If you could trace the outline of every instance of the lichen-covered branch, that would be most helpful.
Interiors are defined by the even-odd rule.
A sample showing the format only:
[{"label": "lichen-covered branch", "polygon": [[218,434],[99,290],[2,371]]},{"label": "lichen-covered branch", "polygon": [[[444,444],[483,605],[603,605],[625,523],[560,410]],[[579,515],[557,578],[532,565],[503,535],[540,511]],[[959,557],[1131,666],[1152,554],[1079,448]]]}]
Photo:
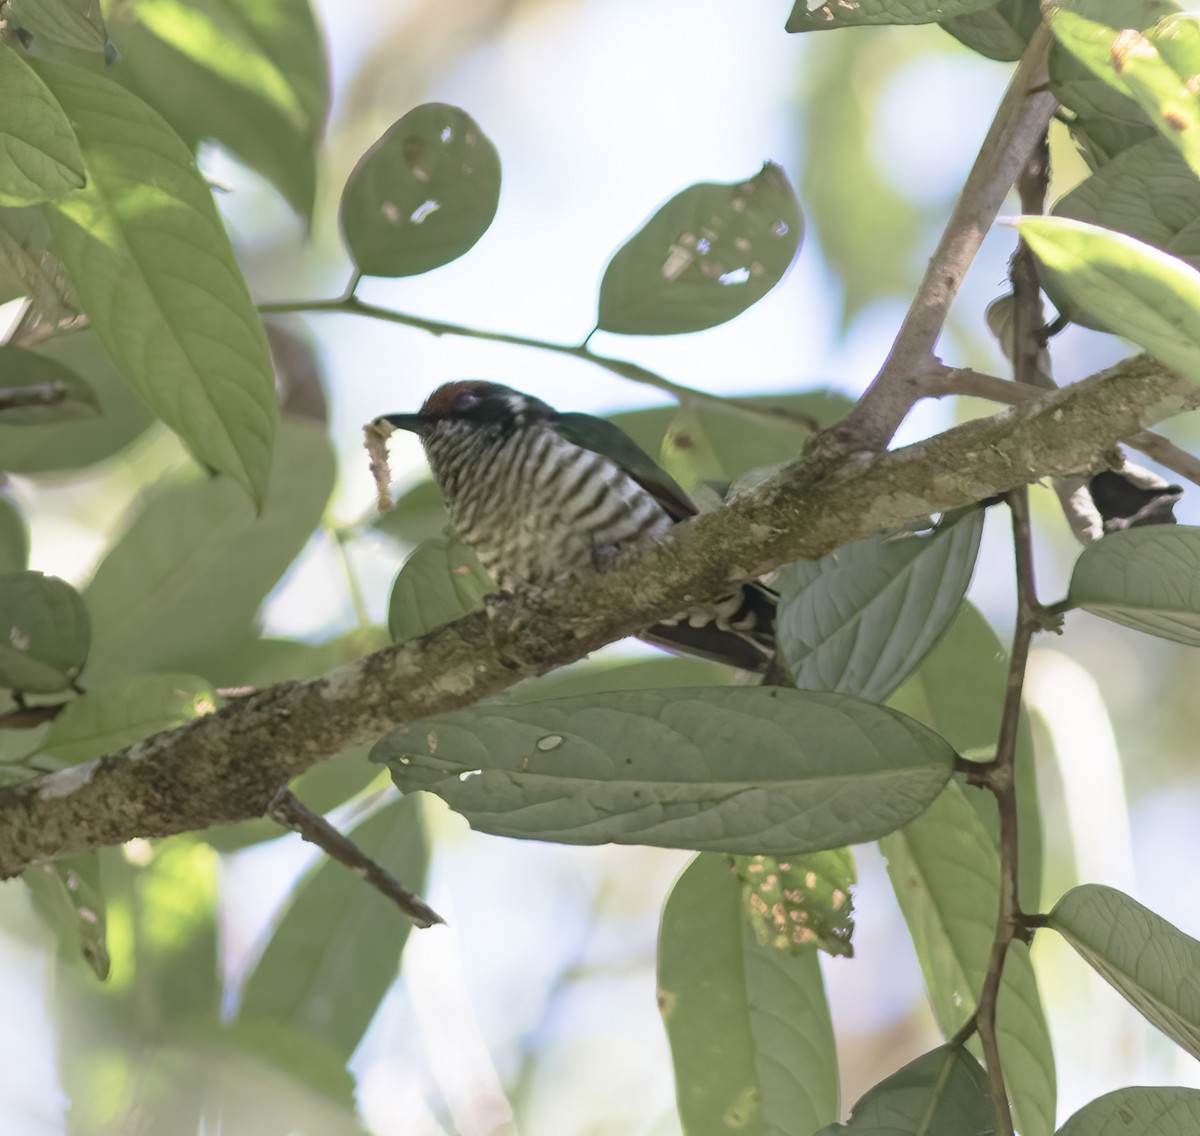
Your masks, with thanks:
[{"label": "lichen-covered branch", "polygon": [[672,539],[586,581],[567,581],[538,597],[518,597],[403,645],[378,652],[314,680],[284,683],[252,694],[182,728],[153,736],[109,757],[0,790],[0,877],[12,876],[34,863],[140,837],[159,837],[262,816],[282,785],[316,763],[354,745],[367,743],[401,723],[463,706],[566,663],[697,602],[721,595],[732,581],[749,579],[794,559],[819,557],[846,542],[941,511],[989,498],[1036,479],[1090,467],[1117,439],[1191,407],[1195,386],[1142,355],[1081,382],[905,448],[875,456],[853,455],[828,466],[804,455],[722,509],[677,526]]}]

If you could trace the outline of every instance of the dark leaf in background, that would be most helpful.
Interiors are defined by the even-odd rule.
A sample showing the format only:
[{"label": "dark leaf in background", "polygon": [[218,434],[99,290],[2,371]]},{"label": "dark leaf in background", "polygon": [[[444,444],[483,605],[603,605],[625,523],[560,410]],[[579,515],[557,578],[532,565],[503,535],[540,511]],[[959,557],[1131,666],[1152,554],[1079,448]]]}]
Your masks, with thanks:
[{"label": "dark leaf in background", "polygon": [[613,256],[606,268],[599,289],[598,326],[601,330],[636,335],[677,334],[702,330],[731,320],[767,294],[781,279],[799,251],[804,225],[799,202],[782,168],[769,162],[750,180],[731,184],[703,183],[689,187],[664,204]]},{"label": "dark leaf in background", "polygon": [[954,752],[941,738],[901,715],[845,695],[755,687],[710,687],[618,692],[524,704],[482,705],[402,726],[376,744],[371,759],[388,764],[397,788],[434,792],[479,829],[500,835],[582,844],[621,843],[770,855],[818,851],[875,838],[900,826],[927,808],[952,774]]},{"label": "dark leaf in background", "polygon": [[24,405],[0,410],[0,423],[6,426],[46,425],[68,420],[94,417],[101,411],[95,393],[87,382],[64,364],[50,357],[9,345],[0,345],[0,391],[42,387],[61,392],[61,400],[42,405]]},{"label": "dark leaf in background", "polygon": [[768,1135],[805,1136],[838,1115],[838,1072],[832,1027],[816,951],[793,954],[758,944],[743,914],[741,889],[728,857],[704,854],[694,858],[674,884],[664,906],[658,948],[659,1003],[671,1048],[680,1117],[687,1136]]},{"label": "dark leaf in background", "polygon": [[0,576],[0,686],[24,693],[54,694],[70,687],[81,671],[88,656],[92,636],[88,612],[78,592],[63,580],[33,570]]},{"label": "dark leaf in background", "polygon": [[470,115],[458,108],[438,102],[421,105],[403,116],[367,151],[350,175],[341,200],[340,217],[343,235],[358,270],[372,276],[399,277],[424,273],[455,260],[474,246],[490,226],[498,206],[501,180],[500,159],[493,144]]},{"label": "dark leaf in background", "polygon": [[0,302],[27,296],[41,321],[52,326],[77,315],[78,307],[73,288],[57,255],[50,250],[51,236],[45,216],[40,208],[11,209],[0,207]]}]

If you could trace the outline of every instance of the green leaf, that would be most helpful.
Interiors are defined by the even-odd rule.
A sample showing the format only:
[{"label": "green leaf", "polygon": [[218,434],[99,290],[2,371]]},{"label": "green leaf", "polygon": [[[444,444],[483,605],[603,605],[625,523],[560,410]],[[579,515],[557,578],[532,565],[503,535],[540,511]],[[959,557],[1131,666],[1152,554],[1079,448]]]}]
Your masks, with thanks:
[{"label": "green leaf", "polygon": [[955,754],[943,740],[900,714],[842,695],[771,688],[707,688],[621,692],[519,705],[483,705],[402,726],[376,744],[371,759],[387,763],[400,790],[435,792],[478,829],[500,835],[582,844],[624,843],[755,854],[806,853],[874,839],[924,811],[951,775]]},{"label": "green leaf", "polygon": [[50,250],[51,240],[49,227],[41,207],[17,209],[0,207],[0,302],[27,296],[40,318],[52,326],[77,314],[77,305],[72,287],[59,258]]},{"label": "green leaf", "polygon": [[[387,899],[339,863],[324,859],[298,886],[289,906],[247,982],[238,1016],[240,1023],[265,1019],[320,1037],[348,1062],[398,971],[400,956],[412,926]],[[424,884],[430,852],[418,802],[408,798],[388,804],[347,834],[366,853],[377,860],[407,888],[419,892]]]},{"label": "green leaf", "polygon": [[378,517],[372,527],[394,539],[410,546],[416,546],[427,540],[443,536],[449,521],[440,491],[434,481],[427,479],[418,482],[402,493],[396,498],[392,509]]},{"label": "green leaf", "polygon": [[815,1136],[963,1136],[969,1133],[982,1135],[994,1132],[994,1114],[985,1073],[975,1059],[962,1048],[947,1045],[926,1053],[871,1089],[855,1104],[848,1124],[835,1124],[821,1130]]},{"label": "green leaf", "polygon": [[614,661],[608,658],[589,659],[579,664],[555,670],[546,675],[527,680],[504,692],[499,698],[504,701],[526,702],[627,690],[656,689],[709,685],[728,685],[731,674],[730,668],[701,659],[663,654],[656,657]]},{"label": "green leaf", "polygon": [[677,334],[702,330],[731,320],[763,297],[779,282],[799,251],[804,224],[798,199],[782,168],[768,161],[757,175],[745,181],[731,184],[701,183],[687,188],[664,204],[614,255],[606,267],[600,287],[597,326],[606,331],[639,335]]},{"label": "green leaf", "polygon": [[496,589],[471,549],[453,537],[436,537],[422,542],[403,564],[393,584],[389,603],[388,628],[394,642],[401,643],[420,636],[481,608],[483,597]]},{"label": "green leaf", "polygon": [[88,612],[78,592],[63,580],[32,570],[0,576],[0,685],[23,693],[50,694],[69,688],[79,674],[88,656],[91,634]]},{"label": "green leaf", "polygon": [[1195,585],[1200,569],[1200,528],[1185,526],[1152,526],[1113,532],[1085,548],[1075,565],[1069,591],[1069,603],[1104,618],[1149,634],[1200,647],[1200,592]]},{"label": "green leaf", "polygon": [[[1054,214],[1121,232],[1174,255],[1192,267],[1200,269],[1200,183],[1174,146],[1161,137],[1154,137],[1125,149],[1055,204]],[[1072,308],[1071,313],[1076,322],[1091,326],[1087,314]],[[1071,306],[1061,296],[1050,295],[1060,310]]]},{"label": "green leaf", "polygon": [[328,109],[328,70],[324,43],[309,0],[136,0],[114,12],[114,28],[123,48],[123,62],[118,78],[156,108],[191,147],[206,139],[219,142],[274,184],[302,217],[311,218],[316,188],[316,153]]},{"label": "green leaf", "polygon": [[347,182],[339,208],[342,231],[355,265],[366,275],[396,277],[420,274],[449,263],[468,252],[484,234],[494,218],[499,200],[501,173],[498,152],[473,118],[460,109],[439,102],[420,105],[395,122],[358,162]]},{"label": "green leaf", "polygon": [[99,883],[99,864],[96,855],[39,865],[26,870],[22,877],[32,893],[35,906],[54,930],[63,948],[72,953],[79,952],[84,960],[102,982],[109,976],[110,963],[106,942],[106,913]]},{"label": "green leaf", "polygon": [[1072,310],[1077,307],[1098,327],[1133,341],[1168,366],[1200,382],[1200,273],[1175,257],[1125,235],[1068,219],[1027,217],[1015,224],[1039,261],[1039,276],[1048,287],[1065,296]]},{"label": "green leaf", "polygon": [[206,680],[191,675],[144,675],[104,682],[89,687],[85,694],[71,701],[55,719],[38,752],[64,765],[79,763],[111,753],[155,733],[176,727],[216,709],[217,697]]},{"label": "green leaf", "polygon": [[[46,419],[43,424],[8,425],[10,414],[0,415],[0,466],[9,472],[30,475],[82,468],[112,456],[144,432],[153,420],[140,400],[115,373],[102,346],[90,331],[45,340],[32,353],[55,368],[55,380],[68,381],[74,394],[72,402],[83,402],[90,398],[99,408],[101,413],[71,418]],[[76,377],[72,382],[66,379],[64,372]]]},{"label": "green leaf", "polygon": [[818,562],[794,562],[780,572],[777,641],[795,684],[802,689],[835,690],[878,702],[887,698],[917,667],[953,622],[973,573],[985,511],[975,508],[945,518],[932,533],[879,536],[845,545]]},{"label": "green leaf", "polygon": [[34,387],[47,387],[61,393],[61,400],[40,405],[20,406],[0,411],[0,420],[7,426],[39,425],[95,416],[99,410],[96,395],[87,382],[68,367],[52,358],[10,345],[0,345],[0,391]]},{"label": "green leaf", "polygon": [[10,0],[7,14],[14,24],[54,45],[89,52],[103,52],[107,59],[115,58],[115,52],[108,36],[100,3],[95,0]]},{"label": "green leaf", "polygon": [[1058,1136],[1183,1136],[1188,1132],[1200,1131],[1200,1090],[1171,1087],[1130,1087],[1106,1094],[1090,1102],[1073,1115],[1059,1131]]},{"label": "green leaf", "polygon": [[747,1136],[805,1136],[837,1115],[837,1066],[831,1022],[816,952],[794,955],[759,945],[742,915],[741,890],[727,857],[703,855],[694,858],[673,886],[664,906],[658,951],[659,1002],[671,1047],[681,1123],[688,1136],[725,1136],[734,1131]]},{"label": "green leaf", "polygon": [[809,9],[808,0],[797,0],[786,24],[786,30],[793,33],[865,25],[908,25],[940,22],[987,8],[995,0],[827,0],[821,7]]},{"label": "green leaf", "polygon": [[83,159],[67,116],[44,83],[17,52],[0,43],[0,103],[5,109],[0,125],[0,206],[24,206],[55,199],[85,184]]},{"label": "green leaf", "polygon": [[68,66],[40,61],[37,68],[74,123],[87,166],[88,186],[47,207],[56,250],[69,270],[84,311],[123,376],[160,418],[180,435],[201,463],[233,477],[259,505],[264,498],[277,417],[273,372],[264,333],[206,185],[185,146],[155,111],[108,78]]},{"label": "green leaf", "polygon": [[89,676],[106,678],[152,671],[188,670],[190,658],[246,631],[258,607],[305,544],[321,518],[334,481],[334,462],[328,438],[308,420],[287,420],[281,431],[266,500],[258,516],[232,479],[218,478],[172,486],[153,495],[100,565],[84,592],[93,620],[94,641]]},{"label": "green leaf", "polygon": [[1000,61],[1013,62],[1020,58],[1032,35],[1043,19],[1037,0],[1002,0],[995,6],[963,16],[954,17],[941,22],[942,28],[966,46],[988,58]]},{"label": "green leaf", "polygon": [[[934,1013],[945,1037],[953,1036],[975,1009],[986,971],[994,933],[1000,861],[993,839],[964,797],[964,790],[952,782],[922,816],[881,841],[892,884],[910,930],[929,992]],[[1023,1136],[1049,1136],[1054,1130],[1056,1090],[1053,1052],[1027,947],[1019,942],[1009,946],[997,1007],[997,1036],[1007,1085],[1017,1111],[1018,1127]]]},{"label": "green leaf", "polygon": [[745,912],[758,945],[795,953],[818,947],[835,956],[852,957],[853,904],[850,892],[857,879],[853,857],[850,849],[842,848],[784,860],[763,856],[735,857],[735,870],[742,882]]},{"label": "green leaf", "polygon": [[1049,923],[1111,985],[1148,1020],[1190,1054],[1200,1060],[1200,943],[1128,896],[1112,888],[1092,884],[1074,888],[1063,896],[1050,913]]},{"label": "green leaf", "polygon": [[0,576],[23,571],[27,564],[29,551],[28,532],[21,513],[14,501],[0,489]]}]

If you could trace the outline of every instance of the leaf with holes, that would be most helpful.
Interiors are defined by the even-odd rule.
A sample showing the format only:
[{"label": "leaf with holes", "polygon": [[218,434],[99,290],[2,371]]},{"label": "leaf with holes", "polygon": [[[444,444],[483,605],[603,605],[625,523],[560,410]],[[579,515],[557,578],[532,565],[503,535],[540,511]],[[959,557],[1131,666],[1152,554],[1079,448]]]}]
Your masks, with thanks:
[{"label": "leaf with holes", "polygon": [[46,85],[15,50],[0,42],[0,106],[5,107],[0,123],[0,206],[24,206],[54,199],[83,186],[85,181],[83,159],[68,118]]},{"label": "leaf with holes", "polygon": [[1200,383],[1200,273],[1179,259],[1131,237],[1077,221],[1060,218],[1025,217],[1015,224],[1039,262],[1039,279],[1056,294],[1064,295],[1072,309],[1078,307],[1095,325],[1138,344],[1163,363]]},{"label": "leaf with holes", "polygon": [[737,316],[768,293],[781,280],[799,250],[804,225],[798,199],[782,168],[769,161],[755,177],[733,184],[703,183],[689,187],[664,204],[613,256],[606,268],[599,289],[598,328],[608,331],[638,335],[681,334],[716,326]]},{"label": "leaf with holes", "polygon": [[786,30],[793,33],[865,25],[910,25],[940,22],[953,17],[964,16],[990,7],[996,0],[828,0],[819,7],[811,8],[808,0],[797,0],[786,23]]},{"label": "leaf with holes", "polygon": [[71,273],[83,309],[118,369],[152,410],[182,437],[200,462],[231,477],[260,505],[265,492],[277,419],[273,374],[265,335],[206,185],[186,147],[156,112],[108,78],[69,66],[41,61],[38,70],[74,122],[87,166],[88,186],[47,207],[56,250]]},{"label": "leaf with holes", "polygon": [[1183,1136],[1187,1133],[1200,1132],[1200,1091],[1187,1087],[1128,1087],[1108,1093],[1090,1102],[1070,1117],[1059,1131],[1058,1136]]},{"label": "leaf with holes", "polygon": [[55,932],[63,948],[73,954],[78,951],[101,982],[108,977],[110,964],[106,940],[106,912],[100,889],[98,856],[94,855],[35,866],[23,873],[22,878],[30,890],[35,907]]},{"label": "leaf with holes", "polygon": [[87,610],[78,592],[63,580],[33,570],[0,576],[0,686],[24,693],[49,694],[69,688],[80,673],[87,658],[91,641],[91,628]]},{"label": "leaf with holes", "polygon": [[498,152],[473,118],[460,109],[439,102],[421,105],[402,117],[366,152],[352,172],[342,196],[340,215],[343,234],[356,267],[367,275],[398,277],[423,273],[453,261],[474,246],[490,226],[498,206],[501,176]]},{"label": "leaf with holes", "polygon": [[795,953],[820,947],[831,955],[852,957],[853,909],[851,890],[856,881],[853,853],[847,847],[784,860],[765,856],[735,857],[735,871],[742,881],[745,912],[758,943],[762,946]]},{"label": "leaf with holes", "polygon": [[1085,549],[1075,564],[1069,591],[1069,602],[1103,618],[1150,634],[1194,646],[1200,646],[1200,528],[1185,526],[1151,526],[1110,533]]},{"label": "leaf with holes", "polygon": [[388,628],[394,642],[399,643],[418,637],[481,608],[483,597],[496,589],[471,549],[453,537],[435,537],[423,542],[404,562],[393,584],[389,602]]},{"label": "leaf with holes", "polygon": [[0,403],[4,393],[32,388],[43,392],[46,401],[4,408],[0,404],[0,423],[7,426],[43,425],[56,422],[97,416],[99,408],[95,393],[86,381],[64,364],[50,357],[10,345],[0,345]]},{"label": "leaf with holes", "polygon": [[727,856],[703,855],[695,857],[675,882],[663,908],[658,950],[658,999],[671,1049],[680,1117],[688,1136],[724,1136],[733,1131],[753,1136],[805,1136],[837,1116],[837,1065],[831,1022],[816,951],[794,955],[759,945],[742,915],[740,886]]},{"label": "leaf with holes", "polygon": [[847,1123],[831,1125],[819,1131],[816,1136],[960,1136],[969,1133],[987,1134],[994,1131],[994,1114],[985,1073],[976,1060],[962,1048],[946,1045],[923,1055],[869,1090],[856,1104]]},{"label": "leaf with holes", "polygon": [[974,570],[984,518],[984,510],[975,507],[946,517],[932,533],[878,536],[844,546],[817,562],[799,561],[781,571],[777,641],[795,684],[802,689],[834,690],[854,694],[869,701],[883,701],[912,673],[953,622]]},{"label": "leaf with holes", "polygon": [[[383,895],[347,873],[345,866],[324,858],[299,884],[288,907],[246,983],[238,1015],[239,1023],[266,1021],[288,1024],[299,1032],[315,1034],[349,1061],[395,977],[411,925]],[[428,866],[429,848],[418,801],[406,799],[389,803],[348,833],[353,842],[413,891],[422,890]]]},{"label": "leaf with holes", "polygon": [[615,692],[516,705],[482,705],[403,726],[384,737],[372,750],[372,759],[387,764],[399,789],[435,792],[480,830],[500,835],[577,844],[624,843],[755,854],[806,853],[869,840],[895,829],[926,809],[951,776],[955,753],[939,736],[899,714],[845,695],[770,688],[706,687]]},{"label": "leaf with holes", "polygon": [[1111,985],[1150,1022],[1195,1058],[1200,1059],[1200,943],[1122,892],[1102,885],[1084,885],[1068,891],[1050,913],[1049,924]]}]

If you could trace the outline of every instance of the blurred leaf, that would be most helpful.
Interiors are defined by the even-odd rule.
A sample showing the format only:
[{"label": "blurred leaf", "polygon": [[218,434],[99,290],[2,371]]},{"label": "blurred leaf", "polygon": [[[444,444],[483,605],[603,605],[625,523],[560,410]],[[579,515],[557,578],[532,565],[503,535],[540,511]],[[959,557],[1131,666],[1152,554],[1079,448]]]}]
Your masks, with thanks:
[{"label": "blurred leaf", "polygon": [[101,413],[79,418],[48,420],[42,425],[6,425],[9,415],[0,415],[0,466],[9,472],[30,475],[83,468],[114,455],[146,430],[153,420],[139,399],[116,374],[94,333],[82,332],[48,340],[38,345],[33,354],[67,370],[85,384]]},{"label": "blurred leaf", "polygon": [[406,113],[366,152],[350,175],[341,200],[340,219],[347,246],[358,269],[366,275],[396,277],[421,274],[451,262],[471,249],[491,225],[499,202],[501,174],[498,152],[473,118],[458,108],[440,103],[426,103]]},{"label": "blurred leaf", "polygon": [[6,109],[0,124],[0,206],[25,206],[56,198],[84,185],[85,180],[82,155],[66,115],[45,84],[14,49],[0,43],[0,104]]},{"label": "blurred leaf", "polygon": [[[841,280],[841,324],[843,332],[852,318],[880,296],[907,296],[918,282],[917,247],[922,240],[922,216],[916,207],[881,170],[872,132],[899,70],[917,58],[912,37],[899,35],[884,27],[823,39],[818,52],[808,52],[804,71],[803,128],[800,132],[803,198],[823,255]],[[854,99],[844,96],[848,88],[856,93]]]},{"label": "blurred leaf", "polygon": [[1200,528],[1185,526],[1153,526],[1110,533],[1085,549],[1075,564],[1070,586],[1068,602],[1103,618],[1163,638],[1200,647],[1200,597],[1194,584],[1200,571]]},{"label": "blurred leaf", "polygon": [[87,609],[78,592],[63,580],[34,571],[25,571],[0,576],[0,686],[24,693],[47,694],[59,692],[70,687],[83,668],[92,638]]},{"label": "blurred leaf", "polygon": [[[946,634],[917,670],[888,700],[888,705],[918,720],[945,738],[960,754],[974,761],[992,760],[999,731],[1008,667],[1007,653],[993,629],[974,606],[965,600]],[[1027,717],[1020,717],[1016,756],[1016,784],[1020,847],[1020,895],[1024,908],[1036,911],[1040,906],[1043,853],[1043,832],[1031,735]],[[971,790],[963,795],[999,849],[998,812],[992,795]]]},{"label": "blurred leaf", "polygon": [[837,1069],[832,1028],[816,951],[794,955],[758,945],[743,916],[740,887],[726,856],[701,855],[693,859],[674,884],[664,907],[658,949],[658,998],[672,1052],[680,1117],[687,1136],[725,1136],[733,1130],[748,1136],[806,1136],[838,1114]]},{"label": "blurred leaf", "polygon": [[388,625],[393,641],[402,644],[481,608],[483,597],[496,589],[472,550],[454,537],[436,537],[422,542],[404,562],[393,584],[389,602]]},{"label": "blurred leaf", "polygon": [[[340,864],[324,858],[301,882],[245,986],[238,1019],[242,1023],[264,1020],[321,1038],[347,1062],[357,1047],[391,984],[397,976],[401,954],[412,926],[386,898]],[[423,889],[428,867],[429,847],[418,801],[408,798],[389,803],[347,835],[413,892]]]},{"label": "blurred leaf", "polygon": [[1150,1022],[1194,1057],[1200,1059],[1200,998],[1196,997],[1200,970],[1200,943],[1120,891],[1109,887],[1091,884],[1074,888],[1061,898],[1049,915],[1049,923],[1112,986]]},{"label": "blurred leaf", "polygon": [[835,956],[852,957],[853,905],[850,890],[857,881],[853,856],[847,847],[784,860],[763,856],[735,857],[735,871],[741,880],[745,912],[758,945],[795,954],[818,947]]},{"label": "blurred leaf", "polygon": [[282,424],[266,500],[258,517],[233,479],[217,478],[171,486],[152,495],[97,569],[84,594],[93,617],[94,643],[89,676],[97,678],[185,667],[188,659],[233,637],[242,637],[257,608],[304,546],[320,520],[334,482],[334,464],[329,441],[313,423],[293,419]]},{"label": "blurred leaf", "polygon": [[582,844],[613,842],[752,854],[805,853],[875,838],[898,827],[927,808],[951,774],[955,755],[943,740],[900,714],[846,696],[772,688],[709,687],[619,692],[519,705],[483,705],[408,724],[385,736],[372,750],[372,760],[387,763],[400,790],[435,792],[478,829],[499,835]]},{"label": "blurred leaf", "polygon": [[[1200,183],[1175,148],[1163,138],[1154,137],[1126,149],[1056,203],[1053,214],[1121,232],[1173,255],[1195,268],[1200,268]],[[1070,310],[1075,321],[1090,326],[1086,312]],[[1050,295],[1060,310],[1070,306],[1063,298]]]},{"label": "blurred leaf", "polygon": [[7,494],[0,490],[0,576],[22,572],[27,565],[29,550],[28,533],[24,519],[16,504]]},{"label": "blurred leaf", "polygon": [[1029,218],[1018,221],[1015,225],[1039,261],[1039,277],[1047,287],[1065,296],[1072,310],[1077,307],[1100,328],[1133,341],[1168,366],[1200,382],[1200,273],[1175,257],[1125,235],[1064,218]]},{"label": "blurred leaf", "polygon": [[312,341],[306,334],[292,326],[269,320],[264,325],[271,353],[282,415],[308,418],[323,424],[329,423],[328,402],[324,388],[320,361]]},{"label": "blurred leaf", "polygon": [[96,855],[38,865],[27,870],[22,877],[31,890],[35,906],[56,933],[63,948],[73,956],[78,952],[101,982],[108,977],[110,965],[105,939],[106,917],[103,899],[99,890],[99,867]]},{"label": "blurred leaf", "polygon": [[598,328],[608,331],[636,335],[677,334],[702,330],[729,321],[763,297],[779,282],[797,255],[802,237],[803,220],[798,200],[782,168],[769,162],[749,180],[732,184],[702,183],[687,188],[664,204],[613,256],[606,268],[599,288]]},{"label": "blurred leaf", "polygon": [[392,509],[378,517],[373,524],[374,528],[397,540],[409,545],[418,545],[428,540],[442,537],[449,522],[440,490],[432,480],[426,479],[418,482],[402,493],[396,498]]},{"label": "blurred leaf", "polygon": [[155,0],[134,0],[114,13],[114,29],[124,51],[120,78],[161,113],[191,148],[208,138],[225,146],[243,162],[266,177],[305,220],[312,216],[316,184],[316,153],[328,110],[328,69],[323,38],[308,0]]},{"label": "blurred leaf", "polygon": [[0,207],[0,302],[27,296],[41,318],[52,325],[75,314],[77,309],[73,288],[57,255],[50,251],[51,238],[48,224],[40,207],[17,209]]},{"label": "blurred leaf", "polygon": [[266,338],[208,189],[185,146],[155,111],[108,78],[69,66],[39,61],[38,69],[74,123],[87,164],[88,186],[47,207],[56,250],[68,267],[84,310],[119,370],[158,417],[179,434],[202,464],[230,475],[260,505],[264,497],[278,415]]},{"label": "blurred leaf", "polygon": [[871,1089],[855,1104],[848,1124],[834,1124],[819,1131],[816,1136],[963,1136],[968,1133],[988,1134],[994,1131],[994,1113],[985,1073],[976,1060],[962,1048],[947,1045],[926,1053]]},{"label": "blurred leaf", "polygon": [[[910,931],[938,1022],[945,1037],[953,1036],[975,1010],[985,976],[994,933],[999,882],[999,858],[993,839],[967,802],[958,782],[952,782],[923,815],[881,841],[889,876]],[[1049,1136],[1054,1130],[1056,1083],[1053,1053],[1027,946],[1014,942],[1009,948],[998,999],[997,1037],[1008,1088],[1017,1112],[1017,1125],[1023,1136]]]},{"label": "blurred leaf", "polygon": [[178,726],[216,709],[218,698],[204,679],[188,675],[143,675],[100,683],[89,687],[85,694],[71,701],[54,720],[47,737],[37,751],[64,765],[74,764],[110,754],[152,734]]},{"label": "blurred leaf", "polygon": [[941,22],[942,28],[966,46],[988,58],[1000,61],[1015,62],[1021,57],[1030,38],[1043,19],[1037,0],[1002,0],[998,5]]},{"label": "blurred leaf", "polygon": [[995,0],[828,0],[820,7],[810,9],[808,0],[797,0],[786,23],[786,30],[793,33],[864,25],[907,25],[940,22],[952,17],[961,16],[987,8]]},{"label": "blurred leaf", "polygon": [[315,677],[389,645],[390,639],[383,627],[356,628],[322,643],[311,643],[295,640],[258,637],[252,628],[245,628],[242,635],[224,639],[210,650],[189,653],[197,673],[203,674],[218,687],[265,687],[281,682]]},{"label": "blurred leaf", "polygon": [[7,15],[15,25],[55,45],[87,52],[103,52],[107,59],[114,55],[112,44],[109,40],[100,4],[95,0],[9,0]]},{"label": "blurred leaf", "polygon": [[1108,1093],[1088,1103],[1070,1118],[1059,1131],[1058,1136],[1166,1136],[1200,1130],[1200,1091],[1188,1088],[1162,1087],[1130,1087]]},{"label": "blurred leaf", "polygon": [[796,685],[802,689],[832,690],[853,694],[872,702],[885,700],[919,665],[954,621],[974,570],[985,510],[973,508],[945,516],[933,533],[879,536],[845,545],[818,562],[798,561],[780,571],[777,642]]},{"label": "blurred leaf", "polygon": [[40,425],[73,419],[94,417],[100,411],[95,394],[87,382],[58,360],[10,345],[0,345],[0,392],[28,387],[55,387],[63,389],[62,401],[41,405],[22,406],[0,410],[0,422],[7,426]]}]

